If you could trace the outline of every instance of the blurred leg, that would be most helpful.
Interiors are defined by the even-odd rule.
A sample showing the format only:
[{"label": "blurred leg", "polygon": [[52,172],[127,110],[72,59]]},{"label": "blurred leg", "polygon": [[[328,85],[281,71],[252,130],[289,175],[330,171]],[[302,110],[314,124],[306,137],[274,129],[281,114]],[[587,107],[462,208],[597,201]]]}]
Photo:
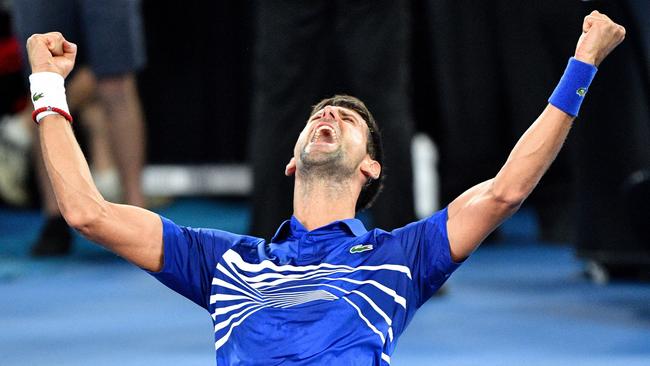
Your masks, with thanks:
[{"label": "blurred leg", "polygon": [[113,155],[111,144],[109,125],[104,108],[96,100],[86,104],[79,114],[86,130],[86,134],[89,140],[88,147],[90,165],[93,179],[98,189],[104,198],[112,202],[123,202],[122,192],[119,175]]},{"label": "blurred leg", "polygon": [[89,104],[79,112],[85,127],[87,128],[90,142],[89,145],[89,151],[91,166],[93,173],[97,171],[105,171],[115,168],[110,141],[109,125],[105,115],[105,111],[99,103],[94,102]]},{"label": "blurred leg", "polygon": [[[566,66],[567,59],[574,53],[576,41],[576,32],[580,30],[583,16],[579,10],[580,4],[576,2],[567,2],[563,0],[549,0],[541,2],[515,2],[503,0],[494,2],[498,15],[497,22],[498,44],[501,63],[506,71],[502,73],[501,82],[504,87],[504,96],[509,128],[509,145],[513,146],[518,139],[537,117]],[[527,200],[527,204],[533,205],[539,217],[541,238],[545,241],[566,243],[574,241],[574,172],[570,164],[570,158],[574,144],[569,143],[560,153],[536,189]]]},{"label": "blurred leg", "polygon": [[[598,74],[581,109],[580,115],[574,126],[572,141],[576,148],[576,162],[574,166],[577,184],[576,198],[577,204],[577,250],[579,255],[600,263],[622,275],[637,269],[647,272],[650,267],[650,243],[634,231],[633,222],[635,216],[643,217],[647,234],[648,212],[630,212],[626,204],[626,187],[635,174],[650,167],[650,88],[638,34],[633,31],[633,23],[617,1],[605,4],[582,3],[583,14],[587,14],[596,8],[629,29],[625,41],[600,65]],[[648,197],[638,197],[639,202]]]},{"label": "blurred leg", "polygon": [[328,60],[336,57],[328,43],[328,22],[325,1],[305,3],[301,0],[257,1],[255,11],[256,37],[255,41],[253,114],[249,143],[249,156],[254,174],[252,198],[252,219],[251,234],[269,239],[282,221],[290,216],[293,210],[293,177],[284,177],[284,168],[291,158],[296,139],[307,120],[312,105],[325,96]]},{"label": "blurred leg", "polygon": [[140,4],[140,0],[108,0],[104,1],[82,0],[79,4],[88,62],[97,78],[97,92],[98,100],[105,112],[113,150],[113,155],[119,171],[126,203],[139,206],[145,205],[141,184],[141,174],[145,158],[146,145],[144,120],[136,83],[135,73],[143,67],[145,62],[145,49]]},{"label": "blurred leg", "polygon": [[145,206],[145,201],[142,193],[141,180],[141,174],[144,162],[145,150],[146,145],[143,118],[140,102],[136,87],[135,78],[132,73],[123,76],[99,79],[97,89],[99,100],[104,108],[108,122],[114,157],[120,174],[126,203],[138,206]]},{"label": "blurred leg", "polygon": [[498,58],[495,47],[497,43],[494,32],[495,16],[492,3],[462,0],[441,0],[424,3],[431,42],[432,71],[437,82],[434,97],[439,100],[440,115],[430,115],[430,123],[440,125],[436,129],[440,134],[432,137],[439,145],[440,157],[439,166],[442,206],[447,205],[460,194],[472,186],[494,176],[507,157],[509,147],[506,141],[499,73]]},{"label": "blurred leg", "polygon": [[410,147],[414,127],[409,90],[410,69],[408,60],[410,25],[408,1],[395,0],[377,1],[360,0],[337,2],[337,41],[343,51],[343,91],[358,97],[366,103],[382,131],[385,156],[384,162],[385,184],[384,189],[371,210],[375,226],[388,230],[407,224],[415,219],[414,206],[412,165]]}]

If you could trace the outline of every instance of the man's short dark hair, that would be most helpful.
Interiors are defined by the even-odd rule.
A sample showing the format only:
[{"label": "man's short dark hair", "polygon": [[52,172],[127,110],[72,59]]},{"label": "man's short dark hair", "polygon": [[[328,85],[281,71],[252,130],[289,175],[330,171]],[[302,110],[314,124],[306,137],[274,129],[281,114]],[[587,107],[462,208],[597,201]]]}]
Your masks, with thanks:
[{"label": "man's short dark hair", "polygon": [[377,179],[369,178],[368,182],[364,185],[356,204],[355,210],[358,212],[371,207],[377,197],[383,188],[384,173],[383,164],[383,148],[381,134],[377,124],[374,118],[364,103],[356,97],[345,95],[337,95],[322,100],[313,107],[310,116],[327,106],[333,106],[346,108],[355,111],[364,119],[367,124],[369,132],[367,140],[366,150],[370,157],[378,162],[382,167],[380,175]]}]

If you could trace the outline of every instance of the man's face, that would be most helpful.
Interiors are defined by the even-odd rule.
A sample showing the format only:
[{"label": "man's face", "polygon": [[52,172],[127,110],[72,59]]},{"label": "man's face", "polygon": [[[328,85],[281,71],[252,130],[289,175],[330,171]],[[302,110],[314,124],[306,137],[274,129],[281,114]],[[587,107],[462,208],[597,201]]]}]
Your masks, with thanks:
[{"label": "man's face", "polygon": [[322,168],[317,171],[334,174],[352,174],[364,159],[369,158],[366,147],[368,135],[368,127],[365,120],[356,112],[348,108],[332,106],[327,106],[312,115],[298,138],[294,151],[297,168],[309,171],[315,168]]}]

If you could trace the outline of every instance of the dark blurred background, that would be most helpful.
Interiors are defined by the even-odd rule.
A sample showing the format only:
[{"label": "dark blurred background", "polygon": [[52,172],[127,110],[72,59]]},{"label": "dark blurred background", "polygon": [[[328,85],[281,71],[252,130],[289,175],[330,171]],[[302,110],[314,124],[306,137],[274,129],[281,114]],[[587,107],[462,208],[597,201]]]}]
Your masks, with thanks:
[{"label": "dark blurred background", "polygon": [[143,3],[148,60],[149,64],[139,77],[140,88],[149,128],[149,162],[153,164],[193,164],[235,162],[241,163],[245,161],[247,132],[250,116],[251,78],[251,65],[253,34],[251,20],[252,2],[232,0],[211,2],[189,1],[180,6],[176,3],[147,1]]}]

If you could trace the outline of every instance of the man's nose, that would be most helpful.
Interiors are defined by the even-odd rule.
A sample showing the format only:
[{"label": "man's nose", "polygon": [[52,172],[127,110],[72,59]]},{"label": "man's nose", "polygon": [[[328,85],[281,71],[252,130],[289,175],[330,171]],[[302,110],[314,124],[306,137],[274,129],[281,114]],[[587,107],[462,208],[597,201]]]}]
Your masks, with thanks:
[{"label": "man's nose", "polygon": [[323,114],[322,118],[332,119],[335,120],[336,118],[336,110],[330,106],[326,106],[323,110]]}]

